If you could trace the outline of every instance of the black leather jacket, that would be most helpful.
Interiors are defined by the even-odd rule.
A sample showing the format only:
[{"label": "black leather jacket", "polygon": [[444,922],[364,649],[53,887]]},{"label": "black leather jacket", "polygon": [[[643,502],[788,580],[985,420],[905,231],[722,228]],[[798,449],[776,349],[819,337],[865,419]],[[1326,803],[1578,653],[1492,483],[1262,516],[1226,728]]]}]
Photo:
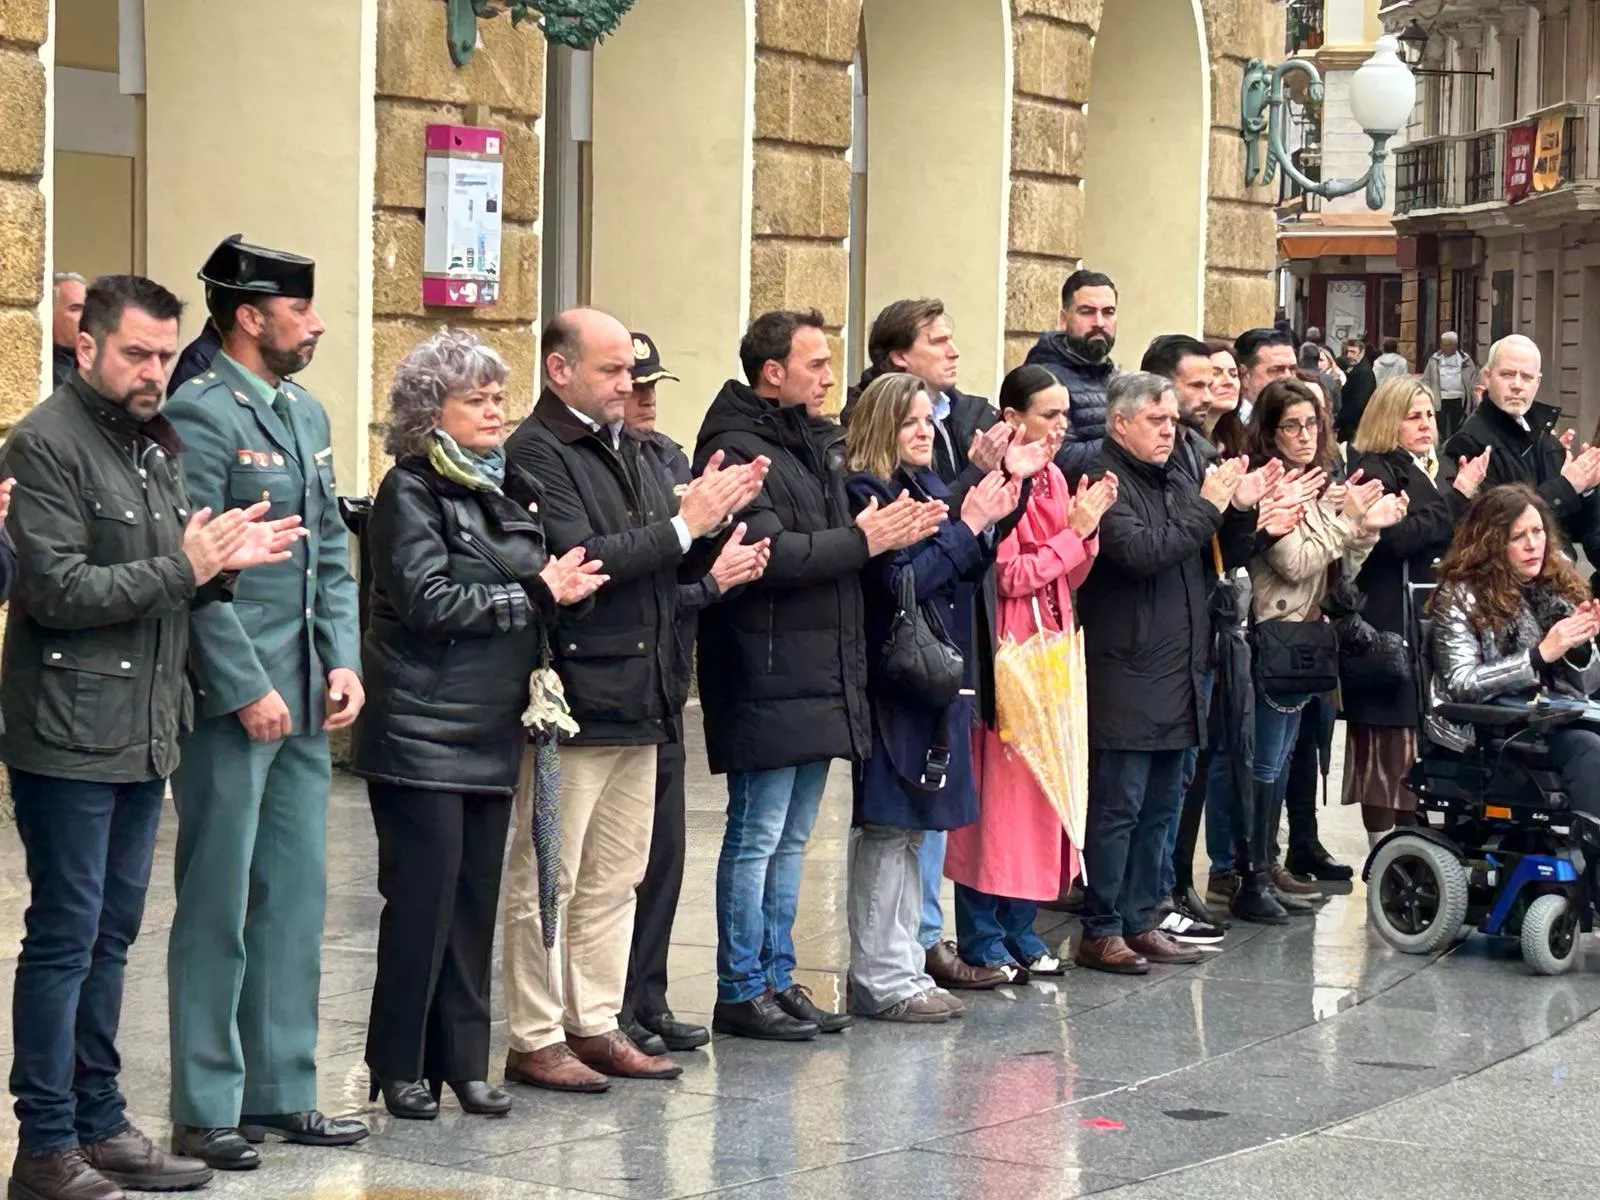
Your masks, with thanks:
[{"label": "black leather jacket", "polygon": [[527,704],[529,675],[538,663],[557,607],[539,575],[547,560],[538,493],[532,479],[513,465],[508,470],[504,495],[471,490],[442,478],[423,458],[407,458],[386,474],[375,497],[364,535],[372,570],[370,620],[361,651],[367,702],[355,728],[351,769],[358,776],[415,788],[505,795],[513,792],[525,739],[521,716]]}]

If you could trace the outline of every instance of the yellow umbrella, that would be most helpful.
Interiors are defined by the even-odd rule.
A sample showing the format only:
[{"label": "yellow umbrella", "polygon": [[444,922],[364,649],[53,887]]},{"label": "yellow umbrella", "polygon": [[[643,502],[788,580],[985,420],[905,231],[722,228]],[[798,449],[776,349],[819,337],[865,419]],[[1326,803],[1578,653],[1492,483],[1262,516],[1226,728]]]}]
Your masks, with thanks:
[{"label": "yellow umbrella", "polygon": [[1088,797],[1088,759],[1085,662],[1082,629],[1057,632],[1046,630],[1040,625],[1039,630],[1020,642],[1007,635],[995,653],[996,712],[999,738],[1024,761],[1060,820],[1073,845],[1081,851],[1084,842]]}]

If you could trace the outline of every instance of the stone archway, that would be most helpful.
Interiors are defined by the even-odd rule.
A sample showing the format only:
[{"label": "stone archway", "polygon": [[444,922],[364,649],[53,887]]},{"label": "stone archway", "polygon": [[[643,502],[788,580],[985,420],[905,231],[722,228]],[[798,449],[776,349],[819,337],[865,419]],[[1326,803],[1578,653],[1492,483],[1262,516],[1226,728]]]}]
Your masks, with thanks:
[{"label": "stone archway", "polygon": [[593,55],[592,205],[589,214],[589,300],[657,340],[664,360],[683,381],[662,388],[661,421],[667,433],[692,445],[704,409],[729,375],[750,305],[752,136],[754,117],[754,5],[737,0],[676,0],[671,4],[640,4]]},{"label": "stone archway", "polygon": [[1012,97],[1012,38],[1009,0],[863,0],[858,70],[864,71],[866,216],[851,233],[864,241],[857,259],[862,271],[859,319],[869,323],[885,304],[904,297],[937,296],[946,302],[962,352],[961,383],[966,390],[993,396],[1003,365],[1005,294],[1004,261],[1007,245]]},{"label": "stone archway", "polygon": [[1118,284],[1121,301],[1117,359],[1124,367],[1136,365],[1151,337],[1166,332],[1202,333],[1205,297],[1210,109],[1210,71],[1204,24],[1199,0],[1118,0],[1104,5],[1093,51],[1089,93],[1081,254],[1085,266],[1109,274]]}]

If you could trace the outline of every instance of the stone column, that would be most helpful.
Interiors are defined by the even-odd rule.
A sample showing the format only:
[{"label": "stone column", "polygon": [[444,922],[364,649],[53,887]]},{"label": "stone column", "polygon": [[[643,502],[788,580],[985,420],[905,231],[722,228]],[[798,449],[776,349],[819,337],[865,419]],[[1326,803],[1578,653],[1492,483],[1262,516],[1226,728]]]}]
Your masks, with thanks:
[{"label": "stone column", "polygon": [[[374,487],[391,462],[381,449],[388,393],[397,363],[414,344],[444,324],[468,326],[496,348],[513,369],[506,391],[510,419],[521,419],[538,392],[539,240],[537,229],[541,198],[540,116],[544,105],[545,39],[534,25],[515,27],[504,17],[479,22],[481,45],[465,68],[454,67],[445,36],[446,6],[438,0],[382,0],[379,6],[373,283],[371,483]],[[501,291],[498,305],[482,309],[424,308],[421,293],[425,189],[425,127],[431,123],[486,124],[502,129],[506,135]]]},{"label": "stone column", "polygon": [[42,395],[47,377],[41,311],[46,275],[46,208],[40,186],[45,164],[46,108],[46,71],[37,51],[48,35],[49,0],[0,0],[0,432],[7,431]]}]

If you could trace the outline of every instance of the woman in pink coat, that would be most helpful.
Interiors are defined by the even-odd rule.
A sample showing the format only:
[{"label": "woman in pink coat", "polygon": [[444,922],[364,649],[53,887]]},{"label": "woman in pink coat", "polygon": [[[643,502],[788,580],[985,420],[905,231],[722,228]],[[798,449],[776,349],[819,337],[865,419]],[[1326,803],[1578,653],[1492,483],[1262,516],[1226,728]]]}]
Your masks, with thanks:
[{"label": "woman in pink coat", "polygon": [[[1041,901],[1054,900],[1078,873],[1078,850],[1067,841],[1060,819],[1022,759],[1006,748],[995,731],[981,727],[974,735],[974,763],[981,811],[976,823],[949,833],[944,873],[954,881],[959,956],[967,963],[1002,971],[1009,982],[1027,982],[1030,975],[1059,976],[1065,967],[1032,929]],[[1024,516],[999,548],[995,568],[998,595],[997,638],[1027,639],[1040,625],[1056,631],[1072,629],[1071,591],[1082,583],[1094,563],[1098,522],[1117,494],[1114,475],[1089,486],[1085,480],[1075,497],[1054,464],[1035,476]],[[1001,414],[1025,442],[1039,441],[1068,426],[1068,392],[1044,367],[1025,365],[1007,375],[1000,391]]]}]

